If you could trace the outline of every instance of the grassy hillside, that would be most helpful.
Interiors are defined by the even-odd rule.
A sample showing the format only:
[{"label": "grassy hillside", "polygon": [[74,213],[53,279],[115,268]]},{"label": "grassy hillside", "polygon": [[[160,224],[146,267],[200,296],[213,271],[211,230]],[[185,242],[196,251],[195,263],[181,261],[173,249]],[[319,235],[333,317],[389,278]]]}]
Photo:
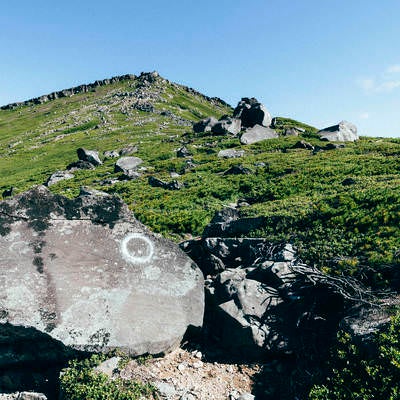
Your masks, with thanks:
[{"label": "grassy hillside", "polygon": [[[196,92],[148,74],[137,78],[98,87],[89,92],[58,99],[37,105],[29,105],[0,111],[0,191],[15,185],[17,193],[42,183],[56,170],[64,170],[68,164],[76,160],[76,149],[82,147],[99,151],[118,150],[129,145],[138,145],[137,156],[143,159],[147,169],[139,179],[103,186],[100,181],[118,176],[113,172],[115,160],[108,160],[94,170],[76,171],[74,179],[63,181],[51,187],[52,191],[72,197],[78,194],[80,186],[87,185],[121,196],[140,220],[156,231],[178,240],[189,235],[199,235],[216,210],[242,199],[249,204],[240,209],[243,216],[266,216],[265,227],[250,234],[266,236],[274,240],[290,240],[299,247],[303,259],[333,273],[344,273],[363,278],[366,282],[381,285],[393,277],[394,268],[398,267],[400,248],[400,139],[365,138],[341,148],[316,152],[291,148],[301,138],[316,146],[326,146],[315,136],[316,128],[285,118],[277,118],[278,132],[292,126],[304,127],[303,138],[283,137],[245,146],[236,138],[226,136],[194,135],[191,123],[207,116],[219,117],[233,111],[226,103],[207,98]],[[178,181],[185,186],[175,191],[151,187],[148,182],[149,175],[171,182],[170,172],[180,173]],[[217,151],[228,148],[245,149],[245,157],[238,159],[219,159]],[[224,171],[239,163],[252,171],[251,175],[224,175]],[[192,154],[192,166],[187,166],[187,159],[177,157],[176,150],[184,144]]]}]

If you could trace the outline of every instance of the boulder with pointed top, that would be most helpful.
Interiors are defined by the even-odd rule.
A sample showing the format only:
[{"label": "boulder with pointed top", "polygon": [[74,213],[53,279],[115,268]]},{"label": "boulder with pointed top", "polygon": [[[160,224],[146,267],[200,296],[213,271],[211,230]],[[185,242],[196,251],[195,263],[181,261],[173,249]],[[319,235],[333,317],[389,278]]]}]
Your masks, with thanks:
[{"label": "boulder with pointed top", "polygon": [[357,127],[353,124],[349,122],[345,121],[341,121],[336,125],[325,128],[319,131],[318,134],[322,140],[331,141],[340,141],[338,142],[355,141],[359,139],[357,131]]},{"label": "boulder with pointed top", "polygon": [[253,98],[243,98],[238,104],[233,113],[233,117],[241,120],[241,124],[243,128],[252,127],[256,125],[260,125],[265,127],[269,127],[271,125],[272,119],[271,115],[264,105],[260,103],[257,99]]}]

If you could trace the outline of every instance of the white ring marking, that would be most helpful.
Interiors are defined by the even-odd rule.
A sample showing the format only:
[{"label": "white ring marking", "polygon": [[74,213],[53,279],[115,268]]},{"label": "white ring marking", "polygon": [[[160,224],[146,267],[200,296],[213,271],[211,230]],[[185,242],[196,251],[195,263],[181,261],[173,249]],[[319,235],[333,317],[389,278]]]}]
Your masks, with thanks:
[{"label": "white ring marking", "polygon": [[[142,234],[138,233],[129,234],[122,240],[120,249],[122,255],[125,260],[131,263],[137,263],[141,264],[149,262],[152,258],[154,253],[154,246],[151,240]],[[146,246],[146,250],[145,255],[141,255],[137,256],[137,255],[131,253],[131,252],[128,248],[128,243],[132,240],[136,239],[145,242]]]}]

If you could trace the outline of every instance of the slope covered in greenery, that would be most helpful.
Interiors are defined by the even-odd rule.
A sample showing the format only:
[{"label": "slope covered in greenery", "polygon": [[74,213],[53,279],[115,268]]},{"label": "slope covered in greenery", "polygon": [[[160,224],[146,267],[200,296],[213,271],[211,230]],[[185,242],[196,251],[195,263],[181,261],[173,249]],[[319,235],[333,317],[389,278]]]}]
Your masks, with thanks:
[{"label": "slope covered in greenery", "polygon": [[[199,235],[216,210],[242,199],[249,205],[240,208],[242,216],[265,216],[265,227],[250,234],[265,236],[277,241],[290,240],[298,246],[304,261],[315,264],[329,272],[349,274],[364,278],[370,283],[384,284],[398,264],[400,236],[398,227],[400,220],[400,139],[365,138],[340,148],[315,152],[305,149],[294,149],[293,145],[301,138],[286,136],[244,146],[234,137],[192,133],[191,123],[205,117],[231,114],[232,108],[218,99],[210,99],[192,90],[170,82],[154,74],[143,74],[139,77],[96,87],[90,91],[36,105],[28,105],[0,111],[0,190],[14,185],[18,193],[34,185],[44,183],[51,173],[63,169],[77,159],[76,148],[83,147],[100,151],[118,150],[132,144],[139,148],[135,155],[143,159],[146,170],[139,179],[103,186],[100,181],[119,176],[114,171],[115,159],[109,159],[94,170],[75,171],[75,178],[51,186],[52,191],[72,197],[78,194],[80,186],[87,185],[122,196],[139,219],[155,231],[179,240],[188,235]],[[280,133],[287,127],[296,126],[304,128],[303,138],[313,145],[321,147],[325,145],[315,134],[316,128],[285,118],[278,118],[276,124]],[[173,191],[150,186],[148,182],[149,175],[170,182],[170,173],[178,173],[182,189]],[[218,151],[226,148],[245,149],[245,156],[239,159],[222,159],[217,157]],[[250,175],[224,175],[225,171],[239,163],[251,171]],[[184,144],[193,157],[179,158],[176,151]]]}]

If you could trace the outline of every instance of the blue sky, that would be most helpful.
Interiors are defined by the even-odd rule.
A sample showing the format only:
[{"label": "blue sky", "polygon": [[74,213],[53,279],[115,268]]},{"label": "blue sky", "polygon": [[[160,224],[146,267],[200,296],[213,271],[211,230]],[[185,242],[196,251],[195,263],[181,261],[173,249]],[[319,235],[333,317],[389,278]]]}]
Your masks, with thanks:
[{"label": "blue sky", "polygon": [[274,116],[288,116],[321,128],[345,119],[357,124],[360,135],[400,137],[400,1],[396,0],[300,0],[241,0],[163,1],[159,0],[135,1],[70,0],[63,2],[44,0],[29,1],[20,0],[2,4],[0,12],[0,104],[23,100],[53,91],[121,74],[156,70],[166,78],[195,88],[210,96],[219,96],[234,106],[243,96],[254,96],[264,103]]}]

